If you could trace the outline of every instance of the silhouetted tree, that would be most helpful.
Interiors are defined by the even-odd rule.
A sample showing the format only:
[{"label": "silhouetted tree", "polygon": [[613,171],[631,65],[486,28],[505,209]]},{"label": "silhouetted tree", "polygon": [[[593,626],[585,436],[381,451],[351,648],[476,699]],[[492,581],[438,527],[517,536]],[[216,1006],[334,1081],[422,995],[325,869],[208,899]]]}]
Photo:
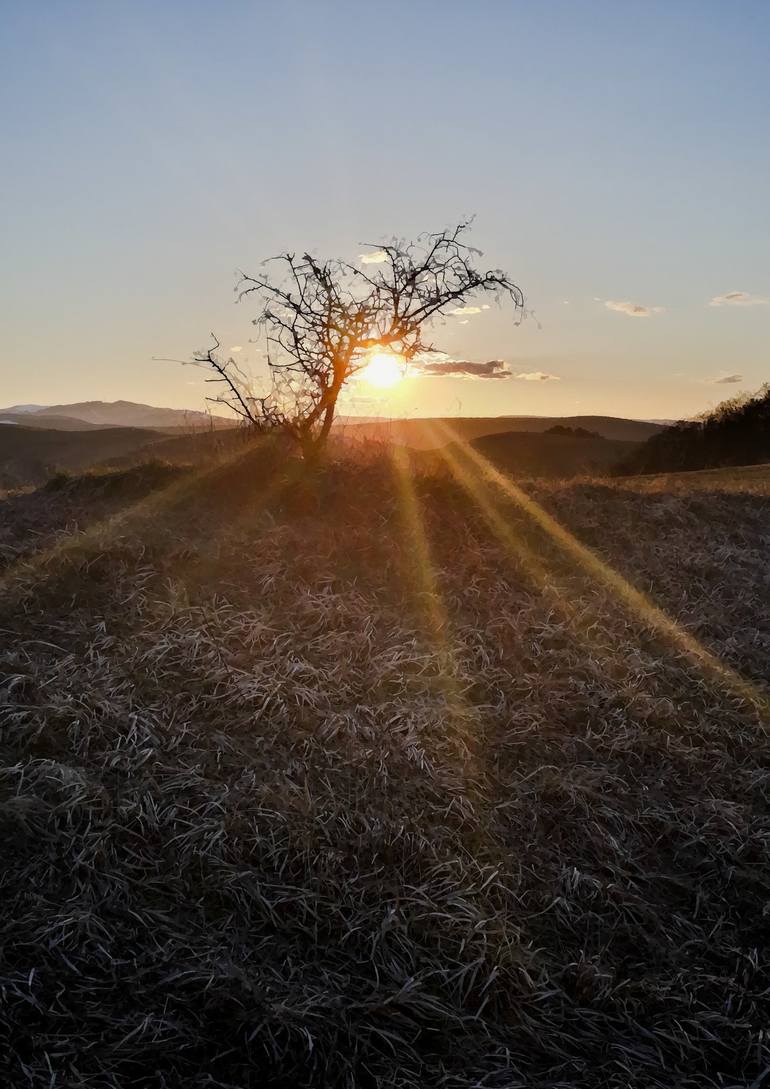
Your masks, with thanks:
[{"label": "silhouetted tree", "polygon": [[744,393],[726,400],[692,420],[679,421],[653,436],[617,465],[616,471],[621,474],[670,472],[762,463],[770,461],[770,384],[765,384],[755,394]]},{"label": "silhouetted tree", "polygon": [[197,353],[193,360],[214,370],[212,381],[223,384],[222,394],[209,400],[226,405],[256,430],[284,430],[299,445],[306,460],[316,460],[328,439],[340,393],[349,379],[365,366],[373,350],[393,352],[405,363],[437,350],[425,337],[426,326],[434,319],[480,293],[511,298],[516,315],[523,313],[524,295],[502,270],[479,271],[473,262],[481,254],[463,240],[471,222],[463,222],[451,230],[425,235],[412,242],[401,241],[365,246],[374,251],[363,269],[341,260],[319,260],[306,253],[300,259],[288,252],[275,259],[284,274],[275,280],[267,274],[241,276],[239,299],[256,295],[262,308],[253,323],[265,330],[272,387],[266,397],[253,394],[246,376],[232,358],[220,358],[218,341],[206,352]]}]

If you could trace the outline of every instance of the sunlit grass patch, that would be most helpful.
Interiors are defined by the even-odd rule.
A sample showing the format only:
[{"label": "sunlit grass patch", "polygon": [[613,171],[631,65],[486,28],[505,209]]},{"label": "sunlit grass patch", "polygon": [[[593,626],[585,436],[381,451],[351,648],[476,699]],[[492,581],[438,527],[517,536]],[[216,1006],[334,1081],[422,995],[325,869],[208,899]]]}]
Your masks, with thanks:
[{"label": "sunlit grass patch", "polygon": [[[1,601],[0,808],[3,895],[2,1058],[10,1085],[143,1085],[442,1086],[727,1087],[758,1078],[768,1064],[764,908],[770,897],[766,864],[768,743],[755,709],[652,630],[499,488],[480,492],[486,511],[451,477],[414,476],[408,463],[374,459],[335,465],[309,478],[284,465],[256,480],[246,463],[185,481],[170,503],[161,486],[147,514],[99,491],[103,526],[55,562],[50,552],[19,594]],[[618,482],[527,486],[530,500],[760,689],[768,668],[766,516],[755,497],[633,492]],[[23,498],[13,547],[30,558],[51,546],[41,527],[55,517],[57,535],[88,520],[67,490]]]}]

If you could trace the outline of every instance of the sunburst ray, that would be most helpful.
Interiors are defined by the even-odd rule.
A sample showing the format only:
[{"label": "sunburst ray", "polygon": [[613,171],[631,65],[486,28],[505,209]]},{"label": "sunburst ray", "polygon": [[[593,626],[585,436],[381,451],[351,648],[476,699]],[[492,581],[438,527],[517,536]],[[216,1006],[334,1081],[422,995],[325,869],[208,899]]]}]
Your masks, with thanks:
[{"label": "sunburst ray", "polygon": [[[461,452],[476,472],[476,487],[471,483],[467,467],[460,479],[479,502],[478,480],[485,480],[494,485],[541,529],[577,567],[601,584],[635,617],[699,668],[706,677],[723,685],[736,695],[750,703],[765,718],[770,717],[770,700],[759,687],[722,661],[641,591],[576,537],[510,478],[505,475],[469,444],[463,443]],[[441,452],[446,460],[459,464],[458,458],[442,448]],[[494,516],[495,523],[502,528],[506,521],[498,511]],[[447,442],[456,442],[456,437],[446,428]],[[505,535],[510,542],[512,532],[506,528]]]}]

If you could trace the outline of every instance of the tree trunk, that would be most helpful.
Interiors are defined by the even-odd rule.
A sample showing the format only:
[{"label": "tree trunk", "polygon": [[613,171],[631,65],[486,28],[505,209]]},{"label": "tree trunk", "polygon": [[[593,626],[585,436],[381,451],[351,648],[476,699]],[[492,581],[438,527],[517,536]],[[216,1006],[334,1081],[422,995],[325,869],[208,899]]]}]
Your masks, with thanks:
[{"label": "tree trunk", "polygon": [[341,385],[335,384],[330,391],[329,402],[323,410],[321,427],[314,436],[310,427],[299,435],[299,439],[304,461],[310,465],[317,466],[321,462],[333,422],[337,399]]},{"label": "tree trunk", "polygon": [[335,391],[333,401],[329,404],[325,410],[322,425],[317,440],[318,446],[322,448],[326,445],[330,431],[332,425],[336,407],[337,394]]}]

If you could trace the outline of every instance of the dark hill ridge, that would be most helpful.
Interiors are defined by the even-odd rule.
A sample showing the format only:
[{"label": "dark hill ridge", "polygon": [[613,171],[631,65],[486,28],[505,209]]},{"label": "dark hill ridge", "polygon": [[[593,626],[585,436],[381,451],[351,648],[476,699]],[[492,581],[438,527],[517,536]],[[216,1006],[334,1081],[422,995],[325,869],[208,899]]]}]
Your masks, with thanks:
[{"label": "dark hill ridge", "polygon": [[[470,444],[503,471],[514,475],[538,478],[563,478],[606,473],[638,447],[638,442],[607,439],[582,429],[566,432],[505,432],[481,436]],[[127,467],[149,457],[179,465],[205,461],[213,456],[229,453],[248,440],[248,430],[232,429],[226,432],[208,432],[160,438],[149,447],[138,447],[119,458],[109,458],[110,464]],[[444,463],[437,449],[413,450],[419,463],[431,469]],[[333,444],[337,454],[345,449],[345,442]],[[449,443],[449,448],[460,444]]]},{"label": "dark hill ridge", "polygon": [[[471,441],[469,445],[501,471],[516,477],[551,479],[566,479],[577,476],[605,475],[639,446],[636,442],[607,439],[584,432],[550,432],[538,433],[510,431],[482,436]],[[432,471],[444,464],[442,449],[452,458],[462,453],[466,443],[449,443],[443,448],[414,451],[417,463]]]},{"label": "dark hill ridge", "polygon": [[444,433],[446,428],[459,440],[472,441],[485,435],[510,432],[542,433],[556,426],[579,428],[595,433],[606,439],[630,442],[643,442],[663,429],[660,424],[623,418],[581,415],[565,417],[516,416],[423,418],[358,422],[351,420],[340,424],[346,436],[353,439],[374,439],[380,441],[390,441],[416,449],[434,449],[452,439]]},{"label": "dark hill ridge", "polygon": [[638,447],[636,442],[609,439],[582,434],[569,434],[549,433],[540,434],[510,432],[483,436],[473,441],[470,445],[501,470],[512,475],[559,478],[605,473]]},{"label": "dark hill ridge", "polygon": [[0,425],[0,488],[8,489],[44,483],[58,470],[80,471],[100,463],[131,454],[158,441],[158,433],[149,429],[129,428],[94,428],[84,431],[54,430]]},{"label": "dark hill ridge", "polygon": [[[471,440],[482,435],[508,431],[538,433],[559,425],[587,430],[609,439],[642,442],[664,429],[661,423],[605,416],[542,417],[538,416],[448,417],[404,419],[383,419],[348,417],[339,415],[335,428],[353,438],[372,438],[382,441],[394,441],[420,450],[440,445],[433,438],[432,429],[436,424],[445,425],[459,438]],[[91,427],[136,427],[170,431],[210,428],[229,428],[238,424],[236,420],[195,410],[165,408],[122,400],[107,402],[96,400],[48,406],[18,405],[0,409],[0,420],[28,427],[42,427],[53,430],[85,430]]]},{"label": "dark hill ridge", "polygon": [[[58,469],[77,471],[106,464],[131,465],[150,456],[177,464],[198,462],[231,449],[242,441],[243,430],[220,418],[123,402],[82,402],[69,405],[47,407],[44,411],[0,412],[0,486],[7,489],[39,484]],[[453,441],[472,441],[495,435],[488,448],[488,455],[506,471],[530,476],[563,477],[606,471],[646,437],[660,430],[658,425],[612,417],[519,417],[453,418],[392,421],[340,422],[335,431],[338,442],[392,441],[424,453]],[[111,424],[106,421],[133,416],[153,422],[143,427]],[[74,418],[77,412],[93,418],[86,420]]]},{"label": "dark hill ridge", "polygon": [[11,489],[41,484],[58,471],[78,472],[96,467],[119,466],[124,468],[153,459],[178,465],[201,463],[236,449],[249,435],[244,428],[210,429],[171,429],[129,428],[88,426],[86,430],[48,430],[41,427],[29,427],[15,424],[0,426],[0,489]]}]

